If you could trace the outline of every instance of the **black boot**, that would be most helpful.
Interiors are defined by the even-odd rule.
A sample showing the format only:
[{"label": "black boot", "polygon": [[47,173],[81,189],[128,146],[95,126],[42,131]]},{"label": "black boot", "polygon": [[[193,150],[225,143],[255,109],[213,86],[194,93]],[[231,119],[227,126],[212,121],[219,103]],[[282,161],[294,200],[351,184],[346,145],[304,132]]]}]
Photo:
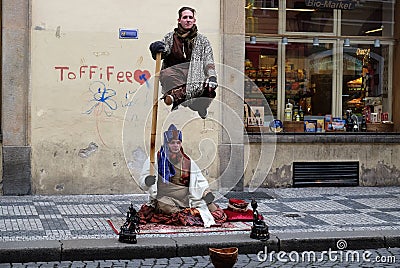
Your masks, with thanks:
[{"label": "black boot", "polygon": [[209,92],[208,89],[205,89],[203,93],[200,97],[193,99],[192,103],[189,106],[189,108],[193,110],[198,112],[199,116],[203,119],[206,119],[208,114],[208,108],[211,104],[212,100],[214,99],[216,95],[215,91],[213,91]]},{"label": "black boot", "polygon": [[203,108],[199,110],[198,109],[198,114],[202,119],[206,119],[208,114],[208,112],[207,108]]}]

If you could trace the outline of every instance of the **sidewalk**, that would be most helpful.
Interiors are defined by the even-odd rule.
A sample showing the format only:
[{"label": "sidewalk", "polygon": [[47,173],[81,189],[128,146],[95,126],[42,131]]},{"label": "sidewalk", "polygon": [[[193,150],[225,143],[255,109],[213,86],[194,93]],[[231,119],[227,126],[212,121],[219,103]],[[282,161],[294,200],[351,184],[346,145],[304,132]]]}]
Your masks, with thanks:
[{"label": "sidewalk", "polygon": [[[270,230],[271,238],[267,241],[260,241],[249,238],[249,232],[184,234],[164,235],[138,235],[138,244],[127,244],[118,242],[118,237],[105,221],[110,218],[125,218],[126,212],[131,203],[138,209],[147,199],[147,195],[87,195],[65,196],[0,196],[0,263],[13,262],[113,259],[155,258],[170,258],[178,256],[208,255],[208,247],[225,247],[238,246],[240,254],[255,254],[267,246],[269,251],[293,251],[338,249],[340,239],[340,249],[356,249],[400,247],[400,187],[348,187],[344,188],[297,188],[263,189],[253,195],[258,203],[258,210],[263,216]],[[225,197],[216,202],[224,209],[228,202]],[[236,193],[238,198],[249,199],[250,193]]]}]

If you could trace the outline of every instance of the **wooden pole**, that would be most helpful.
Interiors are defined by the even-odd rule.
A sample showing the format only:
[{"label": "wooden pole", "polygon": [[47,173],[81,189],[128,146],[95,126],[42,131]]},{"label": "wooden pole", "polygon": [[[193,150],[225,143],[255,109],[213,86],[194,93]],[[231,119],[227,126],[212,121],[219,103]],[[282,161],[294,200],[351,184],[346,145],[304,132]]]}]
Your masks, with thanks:
[{"label": "wooden pole", "polygon": [[150,175],[154,175],[155,173],[155,144],[156,140],[157,124],[158,102],[159,79],[160,75],[161,65],[161,53],[157,53],[156,56],[156,65],[155,69],[154,86],[153,97],[152,118],[151,132],[150,149]]}]

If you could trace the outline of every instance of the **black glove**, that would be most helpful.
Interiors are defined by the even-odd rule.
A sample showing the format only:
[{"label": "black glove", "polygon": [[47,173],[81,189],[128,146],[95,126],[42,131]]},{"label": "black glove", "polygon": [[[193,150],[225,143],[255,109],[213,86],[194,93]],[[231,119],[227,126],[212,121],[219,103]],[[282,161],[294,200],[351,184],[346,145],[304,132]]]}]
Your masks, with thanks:
[{"label": "black glove", "polygon": [[209,204],[214,201],[215,197],[212,193],[213,192],[208,192],[203,198],[203,200],[207,203],[205,204]]},{"label": "black glove", "polygon": [[155,61],[156,57],[156,54],[160,52],[164,52],[165,48],[165,44],[161,41],[158,41],[151,43],[150,48],[149,46],[152,56],[152,57]]},{"label": "black glove", "polygon": [[148,187],[153,186],[151,185],[155,184],[156,178],[156,176],[152,175],[148,175],[145,179],[145,185]]},{"label": "black glove", "polygon": [[210,91],[214,91],[218,86],[217,79],[215,76],[213,76],[209,77],[206,81],[206,83],[207,85],[210,90]]}]

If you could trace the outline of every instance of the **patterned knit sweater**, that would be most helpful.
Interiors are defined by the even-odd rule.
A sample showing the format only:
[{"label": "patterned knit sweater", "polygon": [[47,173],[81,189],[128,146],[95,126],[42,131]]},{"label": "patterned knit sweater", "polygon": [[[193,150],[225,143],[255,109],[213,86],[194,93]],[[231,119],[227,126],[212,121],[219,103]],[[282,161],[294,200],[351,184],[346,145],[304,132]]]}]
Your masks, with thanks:
[{"label": "patterned knit sweater", "polygon": [[[207,37],[203,35],[198,33],[194,41],[194,45],[191,57],[186,87],[186,100],[190,100],[201,95],[203,90],[203,84],[205,80],[211,76],[217,77],[215,67],[212,48],[210,43]],[[164,37],[162,41],[166,44],[165,51],[165,55],[171,54],[171,50],[173,43],[173,36],[174,32],[168,32]],[[166,67],[163,65],[162,70]]]}]

